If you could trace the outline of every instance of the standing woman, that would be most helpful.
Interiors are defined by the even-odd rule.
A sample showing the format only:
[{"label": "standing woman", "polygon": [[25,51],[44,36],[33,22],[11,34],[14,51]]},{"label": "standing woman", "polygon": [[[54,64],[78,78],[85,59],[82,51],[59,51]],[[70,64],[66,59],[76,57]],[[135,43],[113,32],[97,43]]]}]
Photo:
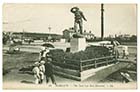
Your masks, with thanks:
[{"label": "standing woman", "polygon": [[119,56],[118,45],[119,45],[121,44],[117,41],[114,40],[110,42],[113,44],[113,51],[116,59],[120,57]]}]

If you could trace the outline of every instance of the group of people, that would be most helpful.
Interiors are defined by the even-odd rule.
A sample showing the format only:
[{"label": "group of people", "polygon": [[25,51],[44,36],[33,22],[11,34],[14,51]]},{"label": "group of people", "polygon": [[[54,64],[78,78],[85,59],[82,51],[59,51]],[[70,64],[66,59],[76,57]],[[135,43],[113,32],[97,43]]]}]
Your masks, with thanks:
[{"label": "group of people", "polygon": [[52,62],[52,59],[49,54],[49,49],[44,47],[41,51],[40,53],[39,60],[39,61],[34,63],[34,67],[32,71],[33,71],[35,80],[35,84],[42,84],[45,78],[46,75],[46,83],[50,82],[49,81],[49,79],[51,79],[53,84],[55,84],[56,86],[56,84],[53,72],[53,66],[51,62]]}]

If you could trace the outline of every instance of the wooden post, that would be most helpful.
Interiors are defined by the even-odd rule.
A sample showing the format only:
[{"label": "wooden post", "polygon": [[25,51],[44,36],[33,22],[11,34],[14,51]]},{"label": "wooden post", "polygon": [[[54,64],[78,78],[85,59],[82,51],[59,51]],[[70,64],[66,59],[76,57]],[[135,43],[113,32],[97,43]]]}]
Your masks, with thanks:
[{"label": "wooden post", "polygon": [[105,61],[106,63],[106,67],[108,64],[108,59],[106,57]]},{"label": "wooden post", "polygon": [[94,67],[96,68],[97,67],[96,60],[94,62]]},{"label": "wooden post", "polygon": [[116,64],[118,61],[117,57],[115,56],[114,57],[115,59],[114,63]]},{"label": "wooden post", "polygon": [[82,72],[83,71],[82,66],[82,61],[80,59],[80,72]]}]

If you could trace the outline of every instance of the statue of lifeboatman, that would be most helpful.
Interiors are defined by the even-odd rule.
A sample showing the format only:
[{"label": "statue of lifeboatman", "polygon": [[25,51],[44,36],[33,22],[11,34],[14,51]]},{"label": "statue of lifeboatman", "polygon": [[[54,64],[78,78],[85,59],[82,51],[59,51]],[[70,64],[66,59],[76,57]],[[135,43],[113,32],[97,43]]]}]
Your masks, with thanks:
[{"label": "statue of lifeboatman", "polygon": [[[74,23],[74,30],[77,34],[78,32],[79,31],[80,31],[80,34],[83,34],[83,18],[86,22],[87,20],[83,14],[82,10],[81,12],[80,9],[77,7],[73,7],[72,9],[71,7],[71,12],[74,13],[75,18]],[[78,24],[79,26],[79,30],[78,29]]]}]

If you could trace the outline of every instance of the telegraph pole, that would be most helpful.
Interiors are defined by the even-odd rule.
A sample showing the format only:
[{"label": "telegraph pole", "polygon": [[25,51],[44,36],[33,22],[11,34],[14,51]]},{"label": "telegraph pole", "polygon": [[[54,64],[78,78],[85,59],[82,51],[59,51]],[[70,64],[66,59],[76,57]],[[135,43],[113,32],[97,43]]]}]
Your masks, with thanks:
[{"label": "telegraph pole", "polygon": [[105,39],[104,38],[104,4],[101,4],[101,40]]}]

